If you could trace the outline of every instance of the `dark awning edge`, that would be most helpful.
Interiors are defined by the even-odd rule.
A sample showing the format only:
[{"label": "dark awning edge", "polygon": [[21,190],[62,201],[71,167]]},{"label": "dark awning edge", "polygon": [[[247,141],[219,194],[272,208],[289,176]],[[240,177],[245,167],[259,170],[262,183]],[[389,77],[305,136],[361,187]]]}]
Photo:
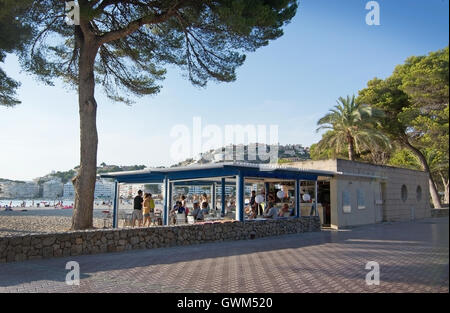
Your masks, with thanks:
[{"label": "dark awning edge", "polygon": [[232,177],[238,175],[242,175],[245,177],[254,177],[265,178],[294,180],[298,179],[303,180],[317,180],[317,176],[327,176],[331,177],[337,174],[335,172],[319,170],[306,169],[266,164],[261,165],[248,163],[231,162],[229,163],[218,163],[212,164],[181,167],[165,168],[153,168],[135,171],[120,172],[116,172],[100,174],[100,178],[111,178],[121,183],[162,183],[165,178],[175,181],[202,179],[224,177]]}]

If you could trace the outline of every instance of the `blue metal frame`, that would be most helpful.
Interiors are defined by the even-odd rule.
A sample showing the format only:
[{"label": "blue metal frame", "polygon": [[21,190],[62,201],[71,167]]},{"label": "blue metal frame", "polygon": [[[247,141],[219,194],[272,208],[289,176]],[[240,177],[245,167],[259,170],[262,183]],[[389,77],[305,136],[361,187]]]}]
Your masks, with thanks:
[{"label": "blue metal frame", "polygon": [[264,186],[265,192],[265,200],[267,203],[268,199],[269,189],[270,186],[268,182],[265,182]]},{"label": "blue metal frame", "polygon": [[[316,181],[315,214],[318,215],[317,200],[317,182],[318,176],[333,176],[332,172],[318,171],[296,171],[280,168],[275,168],[272,170],[262,170],[258,167],[235,164],[221,164],[223,165],[199,167],[174,169],[156,169],[149,171],[141,171],[122,173],[101,174],[101,178],[111,178],[115,179],[115,193],[113,223],[116,228],[117,220],[118,203],[117,199],[118,191],[118,183],[160,183],[164,184],[164,206],[163,219],[164,225],[168,225],[168,217],[170,202],[172,182],[174,186],[187,185],[193,185],[214,186],[219,177],[221,179],[222,201],[222,214],[225,214],[225,185],[232,184],[225,181],[225,177],[236,177],[236,219],[240,221],[244,221],[244,178],[268,178],[284,180],[292,180],[296,182],[296,216],[300,217],[300,180]],[[269,184],[265,182],[266,198],[269,191]],[[211,179],[211,181],[192,181],[196,179]]]},{"label": "blue metal frame", "polygon": [[168,219],[169,207],[168,209],[169,201],[169,179],[166,177],[164,180],[164,204],[163,221],[163,225],[168,225]]},{"label": "blue metal frame", "polygon": [[244,177],[242,173],[239,173],[236,177],[236,220],[244,222]]},{"label": "blue metal frame", "polygon": [[221,215],[223,216],[225,215],[226,199],[226,189],[225,187],[226,183],[225,178],[222,178],[221,181]]},{"label": "blue metal frame", "polygon": [[172,184],[169,180],[168,184],[169,186],[168,195],[168,206],[169,210],[172,209],[173,205],[172,199],[173,197],[173,182]]},{"label": "blue metal frame", "polygon": [[[247,177],[285,179],[290,180],[302,179],[305,180],[317,180],[318,175],[325,176],[334,176],[331,174],[319,173],[312,171],[293,171],[280,169],[280,168],[268,171],[266,170],[261,170],[256,167],[248,167],[236,165],[223,165],[222,167],[208,168],[198,168],[189,169],[183,168],[178,171],[173,169],[169,171],[160,170],[156,171],[130,173],[120,174],[122,173],[101,174],[100,176],[104,178],[113,178],[122,183],[162,183],[165,177],[173,181],[176,180],[191,180],[205,178],[229,177],[236,176],[239,174]],[[208,185],[206,181],[204,185]]]},{"label": "blue metal frame", "polygon": [[297,179],[295,182],[295,190],[296,204],[296,208],[295,217],[300,217],[301,204],[300,203],[301,199],[300,194],[300,189],[301,181]]},{"label": "blue metal frame", "polygon": [[119,185],[117,179],[114,183],[114,188],[113,207],[113,228],[117,228],[118,226],[118,208],[119,202],[118,204],[118,199],[119,189],[118,191]]},{"label": "blue metal frame", "polygon": [[[198,181],[177,181],[173,182],[174,186],[178,186],[176,187],[183,186],[203,186],[205,187],[213,185],[213,184],[217,182],[207,181],[200,181],[196,180]],[[227,182],[226,185],[229,185],[234,186],[235,184],[231,182]]]},{"label": "blue metal frame", "polygon": [[213,183],[211,187],[212,188],[211,193],[211,200],[212,206],[211,204],[211,209],[214,210],[216,209],[216,183]]},{"label": "blue metal frame", "polygon": [[316,179],[315,184],[315,204],[314,202],[315,208],[315,216],[319,216],[318,209],[318,182]]}]

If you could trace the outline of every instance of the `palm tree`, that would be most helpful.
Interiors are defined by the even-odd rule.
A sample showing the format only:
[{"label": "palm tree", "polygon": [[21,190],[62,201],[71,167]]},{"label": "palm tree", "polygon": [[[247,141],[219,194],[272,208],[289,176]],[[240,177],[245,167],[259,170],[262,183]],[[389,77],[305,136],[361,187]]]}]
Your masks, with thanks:
[{"label": "palm tree", "polygon": [[345,146],[347,146],[349,160],[354,160],[357,152],[358,153],[365,149],[370,150],[376,147],[390,147],[389,139],[382,133],[374,127],[384,115],[380,109],[369,107],[371,106],[360,104],[355,102],[354,94],[350,99],[350,95],[345,99],[341,97],[337,100],[337,105],[318,121],[318,125],[317,132],[322,129],[330,129],[324,135],[318,145],[318,149],[333,147],[337,153],[340,153]]}]

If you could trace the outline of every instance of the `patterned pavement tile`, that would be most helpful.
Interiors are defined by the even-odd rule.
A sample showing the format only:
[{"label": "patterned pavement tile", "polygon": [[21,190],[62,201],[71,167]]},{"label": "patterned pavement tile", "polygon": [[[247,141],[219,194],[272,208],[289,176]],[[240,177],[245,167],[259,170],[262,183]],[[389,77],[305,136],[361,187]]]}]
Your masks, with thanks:
[{"label": "patterned pavement tile", "polygon": [[[266,293],[317,292],[404,292],[449,293],[449,235],[448,218],[436,218],[410,222],[390,223],[362,226],[340,231],[326,230],[315,233],[307,233],[243,241],[210,243],[197,245],[84,256],[0,264],[0,292],[70,292],[152,292],[156,293],[165,292],[181,293],[186,292],[244,292],[249,293],[262,292]],[[65,283],[66,274],[65,263],[72,260],[80,263],[81,281],[79,286],[70,286]],[[380,285],[367,285],[365,279],[368,272],[364,267],[368,261],[377,261],[380,266]]]}]

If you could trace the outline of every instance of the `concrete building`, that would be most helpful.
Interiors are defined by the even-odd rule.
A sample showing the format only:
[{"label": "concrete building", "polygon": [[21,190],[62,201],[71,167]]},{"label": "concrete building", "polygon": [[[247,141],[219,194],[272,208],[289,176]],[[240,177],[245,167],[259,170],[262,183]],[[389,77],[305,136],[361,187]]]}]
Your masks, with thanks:
[{"label": "concrete building", "polygon": [[375,223],[387,221],[400,221],[424,218],[430,216],[431,212],[428,182],[428,175],[424,172],[387,166],[383,166],[338,159],[336,160],[312,161],[295,162],[288,165],[301,168],[326,170],[337,173],[332,177],[320,177],[318,192],[319,213],[323,224],[335,228]]}]

